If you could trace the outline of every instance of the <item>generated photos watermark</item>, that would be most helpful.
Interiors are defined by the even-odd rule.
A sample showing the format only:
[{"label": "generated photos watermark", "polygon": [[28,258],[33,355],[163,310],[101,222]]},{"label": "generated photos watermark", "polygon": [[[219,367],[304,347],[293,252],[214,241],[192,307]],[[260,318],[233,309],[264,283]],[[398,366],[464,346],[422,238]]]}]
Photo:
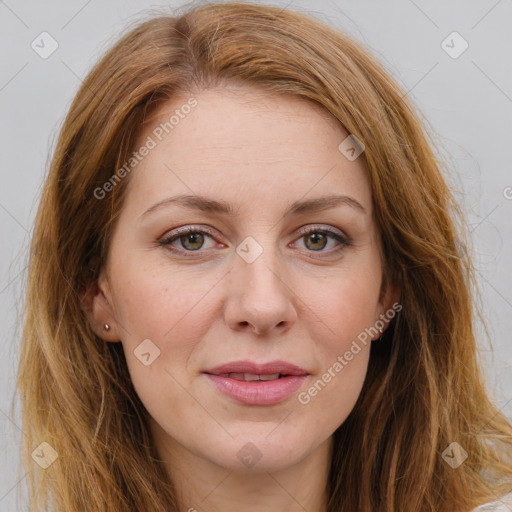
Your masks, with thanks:
[{"label": "generated photos watermark", "polygon": [[380,319],[376,321],[374,325],[364,330],[357,336],[357,340],[353,340],[350,347],[343,355],[339,355],[334,363],[323,373],[319,379],[306,390],[298,394],[298,400],[301,404],[306,405],[326,387],[328,383],[338,375],[362,349],[358,341],[365,347],[374,336],[378,336],[385,325],[389,323],[396,315],[402,309],[402,305],[395,301],[392,307],[383,314],[380,315]]},{"label": "generated photos watermark", "polygon": [[167,121],[160,123],[157,127],[153,129],[152,134],[147,137],[145,142],[140,146],[138,150],[133,152],[131,157],[100,187],[95,188],[93,194],[96,199],[101,200],[105,198],[108,192],[112,191],[116,184],[126,177],[164,138],[168,134],[184,119],[193,111],[191,110],[199,104],[195,98],[191,98],[172,113]]}]

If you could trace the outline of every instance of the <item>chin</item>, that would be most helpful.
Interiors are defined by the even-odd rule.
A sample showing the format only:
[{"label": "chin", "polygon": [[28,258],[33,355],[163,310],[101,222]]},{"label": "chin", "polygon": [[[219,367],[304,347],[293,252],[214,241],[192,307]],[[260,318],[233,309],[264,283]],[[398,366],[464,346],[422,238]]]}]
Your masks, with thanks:
[{"label": "chin", "polygon": [[216,464],[232,471],[257,473],[262,472],[274,472],[286,469],[298,463],[316,448],[317,444],[311,444],[311,440],[301,439],[293,439],[284,431],[274,437],[270,428],[266,430],[265,434],[252,436],[247,434],[249,429],[245,429],[245,434],[229,440],[229,444],[224,446],[223,450],[210,455],[209,459]]}]

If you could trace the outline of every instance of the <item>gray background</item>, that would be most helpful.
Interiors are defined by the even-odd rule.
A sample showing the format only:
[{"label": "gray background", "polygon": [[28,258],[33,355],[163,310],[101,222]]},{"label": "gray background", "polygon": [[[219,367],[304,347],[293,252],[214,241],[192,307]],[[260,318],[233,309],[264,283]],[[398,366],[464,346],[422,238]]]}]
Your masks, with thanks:
[{"label": "gray background", "polygon": [[[512,73],[510,56],[512,48],[512,2],[508,0],[454,0],[449,3],[441,0],[389,0],[385,2],[364,0],[292,1],[267,2],[308,12],[340,28],[361,41],[399,82],[426,119],[425,123],[439,146],[440,156],[449,166],[448,180],[457,189],[457,196],[464,206],[474,243],[477,274],[482,292],[482,304],[489,324],[492,346],[483,337],[478,341],[490,391],[498,406],[512,418],[512,346],[510,342],[512,327],[512,221]],[[14,417],[10,417],[10,404],[13,395],[20,329],[18,317],[22,302],[28,243],[42,182],[60,125],[80,82],[102,51],[109,47],[127,27],[147,13],[182,6],[183,2],[72,0],[32,1],[0,0],[0,35],[2,63],[0,70],[0,160],[1,185],[0,190],[0,320],[2,327],[0,370],[0,453],[4,454],[0,466],[0,512],[25,509],[17,500],[17,491],[24,479],[24,470],[19,468],[18,445],[22,435],[18,407]],[[58,49],[46,59],[41,58],[30,45],[44,30],[58,42]],[[443,49],[442,42],[455,30],[470,44],[465,52],[455,59]],[[462,48],[459,41],[447,42],[455,52]]]}]

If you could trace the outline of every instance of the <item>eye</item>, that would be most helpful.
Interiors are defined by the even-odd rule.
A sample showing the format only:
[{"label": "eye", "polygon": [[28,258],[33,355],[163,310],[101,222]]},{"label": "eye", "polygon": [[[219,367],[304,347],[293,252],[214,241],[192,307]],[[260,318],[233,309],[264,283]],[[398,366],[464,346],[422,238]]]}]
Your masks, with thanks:
[{"label": "eye", "polygon": [[[180,253],[186,256],[194,256],[191,253],[197,252],[199,256],[203,251],[200,249],[207,249],[213,247],[215,243],[205,248],[205,242],[208,238],[214,241],[213,236],[213,232],[207,229],[194,226],[186,226],[174,230],[158,241],[159,246],[164,246],[175,252]],[[331,255],[336,254],[345,248],[351,245],[350,239],[337,230],[330,228],[321,228],[317,226],[311,226],[300,231],[300,236],[298,240],[305,240],[304,246],[306,250],[311,253],[321,253],[323,256],[312,256],[315,257],[324,257],[323,254]],[[329,243],[338,242],[333,244],[334,250],[325,250]]]},{"label": "eye", "polygon": [[[212,238],[212,234],[208,231],[203,229],[199,229],[193,226],[186,226],[186,227],[176,229],[157,243],[163,246],[170,246],[179,252],[193,252],[198,251],[203,248],[206,238]],[[178,242],[182,247],[176,247],[173,242]]]},{"label": "eye", "polygon": [[[318,252],[332,254],[337,254],[338,252],[351,245],[350,240],[339,231],[329,228],[321,228],[315,226],[309,227],[301,231],[301,237],[297,240],[304,240],[304,247],[311,252]],[[329,242],[335,242],[330,246],[335,249],[330,251],[324,249],[329,245]]]}]

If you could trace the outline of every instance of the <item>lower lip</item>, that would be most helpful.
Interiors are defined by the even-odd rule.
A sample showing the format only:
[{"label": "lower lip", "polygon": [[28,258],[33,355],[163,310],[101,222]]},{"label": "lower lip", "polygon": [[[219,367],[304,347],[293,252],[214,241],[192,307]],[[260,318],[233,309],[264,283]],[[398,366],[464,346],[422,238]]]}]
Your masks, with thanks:
[{"label": "lower lip", "polygon": [[300,387],[308,375],[293,376],[289,376],[270,381],[243,381],[221,376],[206,374],[208,378],[212,381],[220,392],[227,396],[236,400],[241,403],[249,405],[272,405],[283,401],[288,398],[300,388]]}]

